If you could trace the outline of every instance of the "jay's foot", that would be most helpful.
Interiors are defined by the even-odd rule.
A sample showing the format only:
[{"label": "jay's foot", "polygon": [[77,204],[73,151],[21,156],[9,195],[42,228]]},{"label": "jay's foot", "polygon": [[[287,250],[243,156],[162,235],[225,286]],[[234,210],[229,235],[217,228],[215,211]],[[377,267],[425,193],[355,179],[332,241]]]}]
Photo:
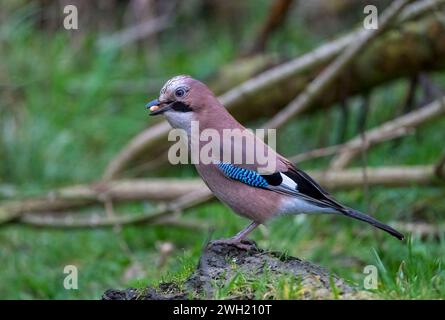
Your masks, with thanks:
[{"label": "jay's foot", "polygon": [[224,239],[214,240],[209,243],[209,244],[214,245],[228,245],[233,246],[239,249],[245,250],[249,250],[253,247],[255,247],[255,242],[248,240],[235,238]]},{"label": "jay's foot", "polygon": [[232,246],[245,250],[249,250],[253,248],[257,248],[255,242],[245,239],[247,235],[259,225],[260,224],[254,221],[233,237],[228,239],[224,239],[216,240],[212,241],[211,244],[223,244]]}]

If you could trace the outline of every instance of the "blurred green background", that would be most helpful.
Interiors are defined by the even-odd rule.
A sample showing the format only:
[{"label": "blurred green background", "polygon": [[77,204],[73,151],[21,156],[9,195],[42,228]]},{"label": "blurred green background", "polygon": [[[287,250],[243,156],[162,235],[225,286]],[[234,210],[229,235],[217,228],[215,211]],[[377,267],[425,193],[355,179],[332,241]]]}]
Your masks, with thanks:
[{"label": "blurred green background", "polygon": [[[99,180],[107,164],[131,138],[153,123],[144,109],[145,102],[156,97],[163,83],[173,75],[188,74],[204,81],[215,82],[222,67],[234,61],[247,50],[268,13],[271,2],[264,0],[238,1],[155,1],[158,13],[169,12],[167,27],[145,39],[119,46],[107,42],[107,36],[134,24],[140,19],[136,5],[145,1],[74,1],[79,7],[79,29],[67,31],[62,26],[64,1],[22,1],[0,0],[0,200],[40,195],[62,186]],[[197,262],[202,248],[209,238],[229,237],[249,223],[215,201],[187,210],[186,217],[201,221],[212,228],[197,232],[182,228],[149,225],[125,227],[119,232],[113,229],[83,230],[66,230],[42,229],[16,224],[2,225],[0,231],[0,299],[98,299],[107,288],[140,287],[169,280],[181,281],[187,277]],[[379,288],[375,291],[383,298],[445,298],[445,240],[443,231],[430,235],[409,235],[407,241],[400,242],[364,224],[339,217],[312,215],[279,218],[251,235],[259,245],[312,261],[361,286],[364,278],[363,267],[375,264],[379,270]],[[443,226],[445,207],[444,187],[412,186],[401,188],[370,187],[368,197],[362,188],[334,193],[338,199],[352,207],[368,211],[383,221],[423,222]],[[362,16],[362,8],[346,10],[329,19],[315,19],[295,3],[283,23],[270,35],[264,52],[284,60],[296,57],[355,27]],[[441,119],[402,139],[381,144],[370,150],[367,156],[368,166],[426,164],[436,162],[443,152],[445,120]],[[337,143],[341,113],[338,107],[314,113],[293,121],[279,131],[278,151],[287,155]],[[374,89],[366,127],[370,128],[392,118],[405,97],[409,79],[400,79]],[[357,135],[355,119],[360,112],[361,98],[357,97],[350,100],[351,115],[343,139],[349,139]],[[79,290],[64,290],[64,265],[76,265],[79,271]],[[196,177],[193,166],[167,169],[157,174],[164,176]],[[127,211],[139,213],[153,204],[148,201],[120,206]],[[302,169],[325,168],[328,162],[324,159],[302,163]],[[430,76],[439,87],[445,86],[445,72],[435,72]],[[160,262],[165,243],[173,246],[164,263]],[[329,132],[325,132],[325,117],[332,119]],[[353,164],[362,165],[360,158]]]}]

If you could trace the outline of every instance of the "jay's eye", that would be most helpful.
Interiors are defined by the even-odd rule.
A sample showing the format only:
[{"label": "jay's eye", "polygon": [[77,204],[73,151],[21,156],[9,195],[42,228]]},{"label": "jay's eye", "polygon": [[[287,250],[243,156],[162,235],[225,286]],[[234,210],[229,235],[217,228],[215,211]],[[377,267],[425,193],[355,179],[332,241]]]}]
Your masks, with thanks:
[{"label": "jay's eye", "polygon": [[186,92],[184,88],[179,88],[175,90],[175,96],[180,98],[184,96]]}]

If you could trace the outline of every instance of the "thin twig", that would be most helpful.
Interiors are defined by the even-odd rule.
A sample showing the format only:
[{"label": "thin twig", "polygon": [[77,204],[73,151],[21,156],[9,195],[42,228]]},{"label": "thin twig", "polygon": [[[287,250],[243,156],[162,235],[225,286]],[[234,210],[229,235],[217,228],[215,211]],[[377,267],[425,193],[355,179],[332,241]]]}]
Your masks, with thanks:
[{"label": "thin twig", "polygon": [[339,121],[340,123],[338,127],[338,133],[335,141],[336,141],[337,144],[342,143],[344,142],[346,135],[348,126],[349,118],[349,106],[347,100],[348,99],[343,99],[340,103],[340,109],[341,113],[340,114],[340,119]]},{"label": "thin twig", "polygon": [[333,158],[330,164],[330,168],[337,170],[346,167],[358,154],[362,147],[369,148],[369,146],[378,142],[385,141],[389,138],[398,137],[421,125],[424,125],[430,121],[437,119],[445,114],[445,97],[443,97],[418,110],[415,110],[407,114],[385,123],[373,129],[369,130],[366,134],[366,143],[362,146],[362,139],[358,137],[351,140],[345,144],[337,156]]},{"label": "thin twig", "polygon": [[367,117],[369,113],[370,101],[370,96],[368,95],[363,98],[363,104],[362,109],[361,107],[362,112],[359,119],[358,127],[360,134],[361,142],[362,146],[366,146],[361,148],[362,162],[361,166],[363,179],[363,190],[364,198],[367,210],[365,211],[370,212],[370,202],[369,191],[368,174],[367,170],[368,164],[367,151],[368,147],[365,147],[368,145],[367,140],[365,129],[366,125]]},{"label": "thin twig", "polygon": [[435,168],[435,172],[437,176],[438,177],[444,180],[445,180],[445,152],[437,164]]},{"label": "thin twig", "polygon": [[[332,160],[332,168],[338,168],[345,167],[362,148],[368,148],[376,144],[403,136],[408,134],[415,129],[428,123],[433,120],[439,119],[445,114],[445,98],[442,98],[444,105],[441,104],[440,99],[431,103],[419,110],[415,110],[399,117],[386,122],[366,132],[366,144],[360,143],[360,137],[356,137],[342,144],[316,149],[293,156],[289,158],[292,162],[297,163],[316,158],[339,154],[336,160]],[[346,158],[340,162],[340,157]],[[341,154],[348,154],[347,158]],[[336,161],[339,164],[333,165]]]},{"label": "thin twig", "polygon": [[[416,98],[416,94],[417,88],[419,85],[419,80],[420,76],[421,75],[418,74],[414,75],[409,79],[407,91],[402,105],[402,110],[399,114],[405,114],[412,111],[415,106]],[[428,103],[431,102],[430,100]]]}]

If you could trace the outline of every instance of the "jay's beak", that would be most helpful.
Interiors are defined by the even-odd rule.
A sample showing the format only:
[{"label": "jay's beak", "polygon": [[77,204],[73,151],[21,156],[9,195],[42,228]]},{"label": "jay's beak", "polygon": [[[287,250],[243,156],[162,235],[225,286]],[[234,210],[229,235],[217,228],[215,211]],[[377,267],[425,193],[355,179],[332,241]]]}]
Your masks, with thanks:
[{"label": "jay's beak", "polygon": [[161,103],[158,99],[155,99],[146,104],[146,109],[149,109],[150,111],[149,115],[152,116],[161,114],[169,109],[170,105],[169,104],[165,105],[165,103]]}]

